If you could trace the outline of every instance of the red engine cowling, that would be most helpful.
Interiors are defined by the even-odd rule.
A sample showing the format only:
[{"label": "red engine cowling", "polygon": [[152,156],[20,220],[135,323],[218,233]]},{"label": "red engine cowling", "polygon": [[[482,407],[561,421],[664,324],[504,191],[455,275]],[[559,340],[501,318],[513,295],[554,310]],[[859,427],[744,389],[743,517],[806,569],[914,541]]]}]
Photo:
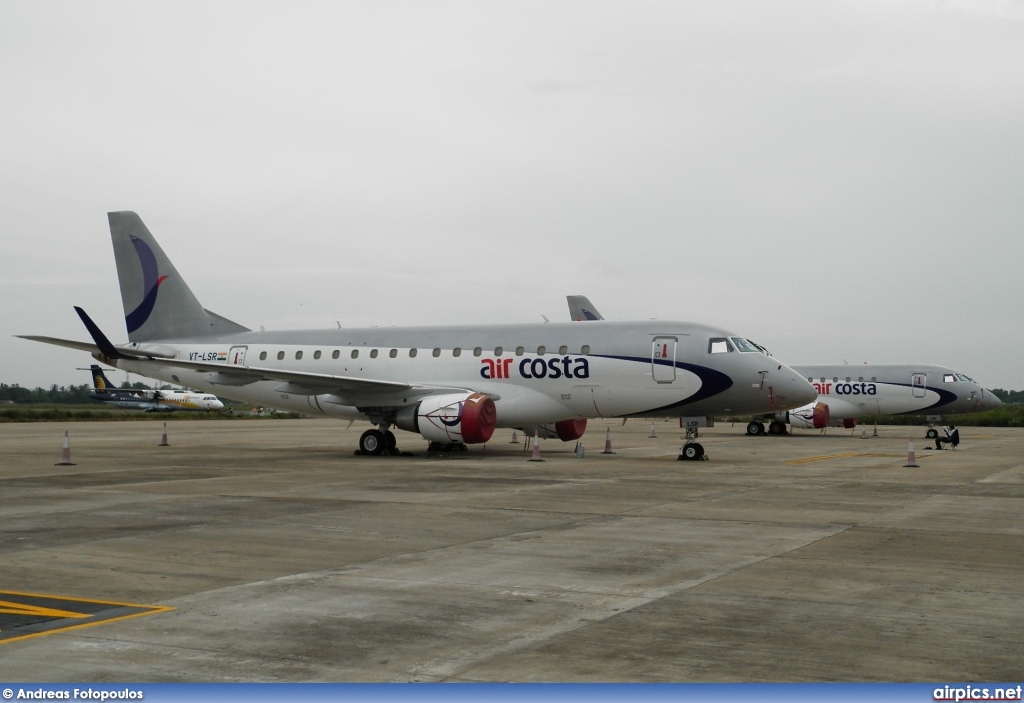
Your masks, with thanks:
[{"label": "red engine cowling", "polygon": [[858,422],[857,418],[844,418],[843,421],[843,427],[847,429],[851,429],[855,428]]},{"label": "red engine cowling", "polygon": [[494,402],[490,397],[480,393],[430,395],[414,406],[405,408],[398,413],[395,424],[401,429],[418,433],[429,441],[471,444],[487,442],[491,438],[496,422],[496,410]]},{"label": "red engine cowling", "polygon": [[572,441],[581,438],[586,429],[587,420],[582,418],[564,420],[551,424],[523,426],[519,428],[530,437],[536,433],[539,438],[550,439],[559,439],[564,442]]},{"label": "red engine cowling", "polygon": [[565,442],[576,440],[580,438],[586,432],[587,421],[584,417],[575,419],[559,421],[555,423],[555,428],[558,438]]},{"label": "red engine cowling", "polygon": [[826,403],[816,402],[807,406],[789,411],[789,420],[792,425],[796,427],[821,429],[828,426],[830,418],[829,415],[829,407]]}]

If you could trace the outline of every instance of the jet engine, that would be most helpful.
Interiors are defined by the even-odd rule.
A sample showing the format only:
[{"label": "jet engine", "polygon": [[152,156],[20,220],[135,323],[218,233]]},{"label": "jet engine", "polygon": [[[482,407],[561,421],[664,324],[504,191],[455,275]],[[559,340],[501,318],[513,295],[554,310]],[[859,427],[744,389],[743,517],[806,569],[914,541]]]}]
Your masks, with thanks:
[{"label": "jet engine", "polygon": [[572,441],[580,438],[585,433],[587,422],[586,418],[575,418],[577,419],[564,420],[551,424],[525,426],[518,428],[531,437],[535,432],[539,438],[552,439],[557,438],[564,442]]},{"label": "jet engine", "polygon": [[856,427],[858,421],[857,418],[846,418],[842,421],[843,423],[843,427],[847,429],[852,429]]},{"label": "jet engine", "polygon": [[796,427],[820,429],[828,426],[829,422],[829,407],[826,403],[816,402],[807,406],[789,411],[789,418],[790,424]]},{"label": "jet engine", "polygon": [[419,434],[427,440],[433,442],[474,444],[487,442],[491,438],[496,422],[496,410],[494,402],[490,397],[480,393],[429,395],[416,405],[403,408],[396,416],[395,425],[401,429]]}]

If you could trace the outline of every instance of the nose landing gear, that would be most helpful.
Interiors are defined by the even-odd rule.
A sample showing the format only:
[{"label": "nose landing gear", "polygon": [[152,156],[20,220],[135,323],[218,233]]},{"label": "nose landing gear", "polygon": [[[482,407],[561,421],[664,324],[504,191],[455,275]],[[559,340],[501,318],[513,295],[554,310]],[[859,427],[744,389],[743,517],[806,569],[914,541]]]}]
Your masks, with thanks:
[{"label": "nose landing gear", "polygon": [[685,441],[677,460],[684,461],[699,461],[708,459],[701,444],[695,441],[698,435],[697,428],[689,427],[686,430],[686,436]]}]

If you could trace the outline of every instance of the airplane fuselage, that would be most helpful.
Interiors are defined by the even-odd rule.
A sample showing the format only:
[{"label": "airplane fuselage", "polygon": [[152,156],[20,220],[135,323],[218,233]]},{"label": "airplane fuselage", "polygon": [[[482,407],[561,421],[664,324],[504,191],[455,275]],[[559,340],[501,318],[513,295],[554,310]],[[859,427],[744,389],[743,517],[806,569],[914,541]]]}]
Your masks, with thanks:
[{"label": "airplane fuselage", "polygon": [[[796,372],[763,353],[710,354],[709,339],[735,336],[725,331],[693,323],[652,321],[648,322],[606,322],[599,325],[547,324],[345,329],[278,332],[245,332],[212,339],[163,340],[148,347],[189,363],[192,368],[176,367],[173,361],[116,359],[119,368],[206,390],[231,385],[230,397],[298,412],[352,418],[375,416],[372,408],[398,408],[418,402],[423,396],[416,389],[328,392],[281,380],[258,380],[242,385],[217,369],[241,366],[255,371],[294,372],[380,381],[417,380],[417,387],[471,389],[495,398],[497,426],[511,427],[570,418],[695,416],[725,413],[768,413],[806,403],[811,389]],[[129,346],[145,353],[147,344]]]},{"label": "airplane fuselage", "polygon": [[208,393],[169,391],[94,390],[90,395],[91,399],[117,407],[140,410],[147,412],[170,412],[180,410],[190,411],[219,410],[223,408],[223,404],[220,400]]}]

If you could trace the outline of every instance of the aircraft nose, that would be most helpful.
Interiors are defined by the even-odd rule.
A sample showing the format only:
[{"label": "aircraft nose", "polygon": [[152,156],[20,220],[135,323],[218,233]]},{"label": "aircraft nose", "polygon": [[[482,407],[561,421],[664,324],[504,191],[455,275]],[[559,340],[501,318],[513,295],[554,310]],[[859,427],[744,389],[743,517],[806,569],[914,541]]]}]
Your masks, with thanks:
[{"label": "aircraft nose", "polygon": [[777,409],[782,410],[800,407],[814,402],[819,395],[813,385],[791,368],[781,363],[777,369],[771,373],[775,394]]},{"label": "aircraft nose", "polygon": [[1001,407],[1002,404],[999,398],[995,396],[992,392],[981,389],[980,394],[980,410],[992,410]]}]

